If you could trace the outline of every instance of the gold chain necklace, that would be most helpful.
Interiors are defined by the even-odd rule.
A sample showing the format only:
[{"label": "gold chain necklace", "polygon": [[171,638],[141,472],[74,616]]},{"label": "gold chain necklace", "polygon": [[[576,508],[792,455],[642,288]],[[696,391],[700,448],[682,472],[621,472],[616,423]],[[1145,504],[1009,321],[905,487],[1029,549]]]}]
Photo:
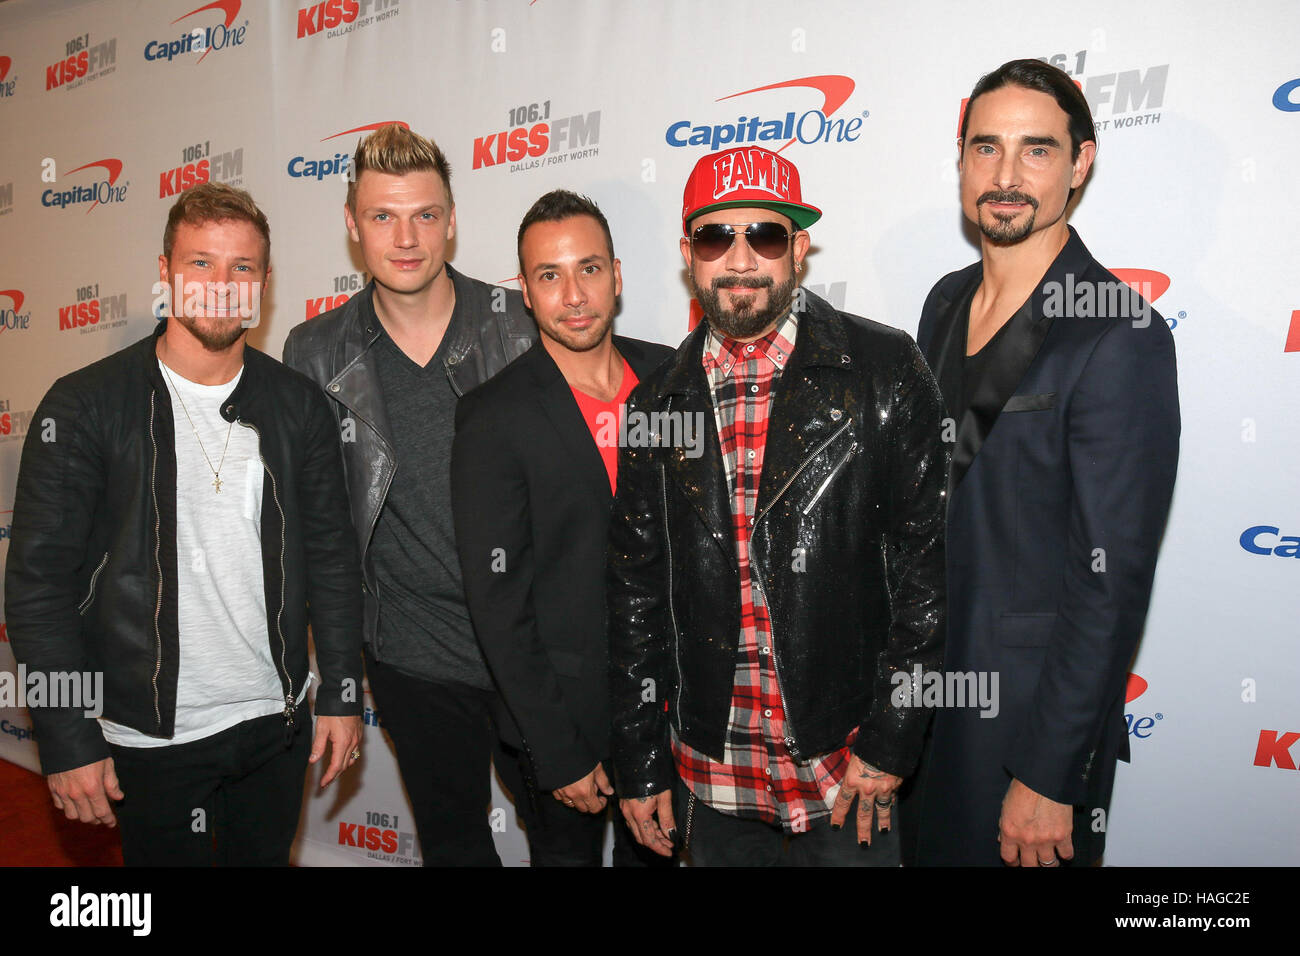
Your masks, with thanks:
[{"label": "gold chain necklace", "polygon": [[214,476],[213,482],[215,493],[220,494],[222,481],[219,474],[221,467],[223,467],[229,444],[230,436],[233,429],[233,421],[229,423],[226,441],[220,463],[214,468],[208,455],[181,393],[165,363],[160,363],[172,387],[173,392],[180,402],[197,440],[201,451],[208,465]]}]

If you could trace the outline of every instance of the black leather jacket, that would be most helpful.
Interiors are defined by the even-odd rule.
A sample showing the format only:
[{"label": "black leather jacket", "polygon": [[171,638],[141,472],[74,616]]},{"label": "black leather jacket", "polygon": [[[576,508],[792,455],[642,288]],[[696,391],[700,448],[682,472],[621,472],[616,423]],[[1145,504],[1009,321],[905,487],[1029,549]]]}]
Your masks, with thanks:
[{"label": "black leather jacket", "polygon": [[[340,307],[293,328],[284,344],[283,361],[316,381],[330,398],[343,442],[352,521],[359,539],[365,599],[365,641],[377,658],[382,658],[377,643],[379,609],[373,562],[369,549],[375,526],[397,466],[376,363],[369,350],[381,333],[372,311],[361,307],[373,295],[373,283]],[[445,349],[444,370],[457,397],[488,379],[532,346],[537,336],[536,324],[524,309],[521,293],[464,276],[446,264],[455,289],[456,307],[468,320],[458,323],[458,337]]]},{"label": "black leather jacket", "polygon": [[[942,397],[919,351],[905,332],[836,311],[817,296],[806,293],[794,351],[775,388],[749,555],[755,584],[766,595],[792,756],[802,760],[839,748],[854,727],[861,727],[852,750],[864,760],[899,776],[910,773],[919,755],[928,712],[890,704],[900,685],[910,701],[914,666],[940,668],[945,609],[943,540],[948,452],[941,440]],[[674,781],[668,721],[684,742],[716,759],[722,759],[740,634],[740,590],[730,502],[708,385],[700,360],[708,325],[702,322],[668,362],[633,391],[627,412],[683,412],[704,423],[704,454],[692,459],[680,447],[623,448],[611,529],[609,585],[614,763],[620,796],[644,796],[664,790]]]},{"label": "black leather jacket", "polygon": [[[57,380],[40,404],[24,445],[5,580],[6,614],[14,656],[32,671],[103,672],[103,716],[147,734],[170,737],[174,730],[179,654],[175,436],[170,394],[157,365],[155,347],[165,322],[149,338]],[[322,681],[316,693],[316,713],[335,716],[361,714],[361,605],[354,586],[360,565],[350,527],[335,423],[314,383],[250,347],[245,347],[243,376],[222,407],[223,418],[256,431],[265,470],[261,533],[269,641],[286,700],[286,717],[307,679],[309,617]],[[31,707],[43,768],[47,774],[79,767],[110,756],[98,723],[80,708]]]}]

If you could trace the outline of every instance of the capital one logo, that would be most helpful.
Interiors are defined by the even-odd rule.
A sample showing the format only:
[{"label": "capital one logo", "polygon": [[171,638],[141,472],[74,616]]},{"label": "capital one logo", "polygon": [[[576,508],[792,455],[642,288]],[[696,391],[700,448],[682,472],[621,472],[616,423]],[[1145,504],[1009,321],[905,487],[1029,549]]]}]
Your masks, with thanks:
[{"label": "capital one logo", "polygon": [[1157,712],[1150,715],[1138,716],[1135,712],[1141,708],[1137,707],[1130,708],[1126,705],[1131,704],[1145,693],[1149,685],[1145,679],[1135,673],[1128,674],[1125,697],[1126,709],[1125,719],[1129,736],[1141,739],[1150,737],[1156,722],[1164,720],[1164,714]]},{"label": "capital one logo", "polygon": [[[803,144],[856,142],[868,110],[851,117],[831,118],[846,102],[855,89],[855,80],[845,75],[817,75],[773,83],[721,97],[715,103],[769,91],[797,88],[811,89],[822,96],[822,106],[799,112],[790,109],[782,115],[741,114],[734,122],[695,125],[690,118],[671,123],[664,134],[667,144],[674,147],[703,146],[713,153],[728,146],[748,143],[783,142],[780,146],[765,147],[779,153],[797,141]],[[770,104],[770,97],[762,101]]]},{"label": "capital one logo", "polygon": [[[289,176],[296,179],[312,179],[320,181],[333,174],[347,177],[351,164],[351,154],[336,152],[331,157],[327,156],[311,159],[303,155],[295,156],[288,162],[287,171]],[[353,134],[371,132],[385,126],[395,124],[409,130],[409,124],[399,120],[389,120],[356,127],[326,137],[319,141],[323,143],[332,139]]]},{"label": "capital one logo", "polygon": [[5,308],[2,301],[0,301],[0,335],[9,330],[27,330],[30,326],[31,313],[21,311],[26,296],[20,291],[15,289],[0,290],[0,300],[7,298],[12,304],[10,308]]},{"label": "capital one logo", "polygon": [[[1146,299],[1147,303],[1153,305],[1171,286],[1171,277],[1156,270],[1130,268],[1109,270],[1120,280]],[[1186,312],[1180,311],[1175,314],[1166,314],[1164,317],[1171,330],[1176,329],[1180,321],[1186,317]]]},{"label": "capital one logo", "polygon": [[169,61],[186,54],[202,52],[196,62],[202,62],[210,52],[236,47],[243,44],[249,21],[245,18],[239,25],[235,22],[241,8],[242,0],[214,0],[171,21],[169,25],[175,25],[191,17],[211,11],[219,11],[223,18],[208,26],[195,26],[175,39],[152,40],[144,47],[144,58],[149,61]]},{"label": "capital one logo", "polygon": [[90,185],[77,185],[65,190],[48,189],[43,192],[41,200],[43,206],[64,208],[84,203],[90,203],[87,213],[100,204],[124,202],[129,183],[117,184],[123,168],[123,163],[120,159],[108,158],[85,164],[69,171],[67,175],[95,168],[102,168],[104,178],[95,181]]},{"label": "capital one logo", "polygon": [[[1273,95],[1272,102],[1276,109],[1286,112],[1300,112],[1300,77],[1286,82],[1279,86]],[[0,74],[1,79],[4,74]]]},{"label": "capital one logo", "polygon": [[16,78],[12,80],[7,79],[12,63],[10,56],[0,56],[0,98],[11,96],[13,95],[16,83]]}]

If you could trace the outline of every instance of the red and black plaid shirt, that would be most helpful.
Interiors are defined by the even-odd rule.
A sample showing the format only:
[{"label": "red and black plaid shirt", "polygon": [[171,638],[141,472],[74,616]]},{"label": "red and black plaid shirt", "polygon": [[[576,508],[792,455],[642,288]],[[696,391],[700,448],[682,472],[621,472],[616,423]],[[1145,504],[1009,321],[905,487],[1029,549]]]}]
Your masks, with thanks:
[{"label": "red and black plaid shirt", "polygon": [[748,344],[724,338],[712,329],[704,345],[703,363],[711,390],[724,468],[732,498],[733,529],[740,577],[741,630],[724,753],[720,763],[673,737],[672,747],[678,773],[695,796],[717,811],[780,825],[788,832],[802,832],[810,821],[829,813],[850,760],[848,747],[804,761],[796,761],[789,752],[784,711],[776,668],[771,625],[763,594],[751,577],[749,550],[751,526],[754,519],[774,386],[793,351],[797,330],[797,317],[791,313],[767,336]]}]

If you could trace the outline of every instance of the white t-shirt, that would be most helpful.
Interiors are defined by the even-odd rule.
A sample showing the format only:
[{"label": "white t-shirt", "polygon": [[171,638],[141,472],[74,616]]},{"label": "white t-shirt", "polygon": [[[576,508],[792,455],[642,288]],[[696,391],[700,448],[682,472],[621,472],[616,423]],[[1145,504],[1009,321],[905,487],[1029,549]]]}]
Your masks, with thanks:
[{"label": "white t-shirt", "polygon": [[[265,473],[254,429],[224,420],[219,409],[240,381],[243,369],[228,383],[209,387],[189,381],[158,362],[171,394],[174,421],[177,477],[177,547],[180,657],[174,737],[154,737],[101,718],[105,739],[120,746],[161,747],[202,739],[247,720],[282,712],[285,705],[274,655],[281,654],[278,635],[269,639],[261,543],[261,512]],[[219,469],[220,491],[214,486],[213,467]],[[300,702],[306,691],[307,681],[297,694]]]}]

